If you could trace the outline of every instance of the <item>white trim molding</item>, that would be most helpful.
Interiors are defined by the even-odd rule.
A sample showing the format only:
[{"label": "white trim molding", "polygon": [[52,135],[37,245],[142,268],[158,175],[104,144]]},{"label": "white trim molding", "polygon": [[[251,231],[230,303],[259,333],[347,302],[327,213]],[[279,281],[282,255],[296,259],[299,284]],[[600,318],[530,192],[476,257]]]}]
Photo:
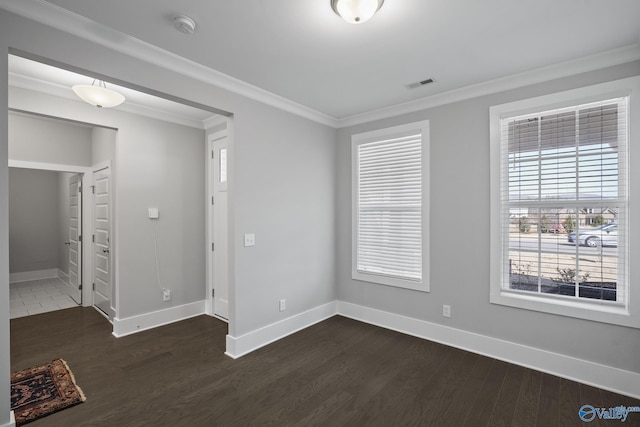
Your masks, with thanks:
[{"label": "white trim molding", "polygon": [[225,116],[219,115],[214,115],[202,121],[205,130],[208,130],[212,128],[223,124],[227,125],[227,119],[229,119]]},{"label": "white trim molding", "polygon": [[[414,122],[352,135],[351,141],[352,175],[352,279],[425,292],[430,292],[430,261],[429,244],[430,228],[430,120]],[[370,223],[369,217],[378,215],[381,208],[360,203],[361,191],[365,191],[362,196],[367,200],[373,197],[387,199],[390,181],[396,187],[392,190],[399,191],[411,198],[421,197],[419,208],[387,200],[383,208],[404,212],[380,227],[378,219]],[[421,256],[409,260],[406,264],[399,262],[390,262],[385,256],[394,250],[377,242],[372,245],[367,240],[381,241],[372,231],[362,231],[377,227],[384,228],[385,236],[393,235],[392,240],[405,249]],[[380,169],[391,162],[400,169],[414,165],[418,160],[420,165],[420,177],[410,183],[405,175],[389,178],[390,172],[379,173]],[[367,180],[367,189],[361,190],[361,169],[368,180],[379,183],[376,188]],[[393,158],[393,148],[398,144],[403,144],[402,156],[398,158]],[[410,223],[397,224],[405,214],[411,218]],[[413,222],[417,215],[419,219],[420,229],[416,232]],[[367,259],[361,262],[359,255],[361,250],[368,254]],[[365,242],[361,244],[360,233],[366,234]],[[380,251],[384,254],[377,257],[370,255]],[[419,185],[420,189],[414,193],[408,194]],[[408,230],[413,230],[413,235],[407,236]],[[371,167],[372,162],[382,162]],[[407,161],[411,164],[398,164]],[[400,191],[398,185],[404,185]],[[420,262],[419,268],[414,267]],[[397,182],[406,181],[402,184]]]},{"label": "white trim molding", "polygon": [[176,322],[200,315],[206,314],[205,309],[206,301],[202,300],[165,309],[124,318],[115,317],[113,320],[113,335],[118,338],[128,335]]},{"label": "white trim molding", "polygon": [[[185,58],[151,44],[135,38],[46,1],[3,0],[1,8],[56,29],[73,35],[146,62],[181,74],[293,114],[330,126],[335,127],[337,120],[328,115],[238,79]],[[119,37],[113,37],[117,33]]]},{"label": "white trim molding", "polygon": [[341,118],[334,117],[205,66],[120,32],[115,38],[116,30],[43,0],[26,1],[22,0],[3,0],[0,8],[108,48],[189,77],[310,120],[335,128],[341,128],[423,110],[484,95],[551,80],[633,61],[640,59],[640,42],[630,45],[588,56],[554,64],[544,67],[451,90],[415,100]]},{"label": "white trim molding", "polygon": [[9,413],[9,422],[6,424],[0,425],[0,427],[16,427],[14,412],[12,409]]},{"label": "white trim molding", "polygon": [[53,268],[51,269],[47,269],[32,271],[12,273],[10,275],[9,282],[14,283],[27,281],[44,279],[57,278],[58,276],[58,268]]},{"label": "white trim molding", "polygon": [[[85,102],[79,99],[68,87],[54,83],[10,72],[8,76],[10,86],[67,99],[80,103]],[[129,101],[119,106],[118,110],[129,113],[199,129],[205,129],[204,122],[196,119],[140,104]]]},{"label": "white trim molding", "polygon": [[227,335],[226,340],[226,350],[225,354],[230,357],[236,359],[260,348],[301,330],[332,317],[336,314],[337,301],[333,301],[322,305],[255,330],[238,337]]},{"label": "white trim molding", "polygon": [[337,301],[337,314],[356,320],[461,349],[557,376],[639,399],[640,395],[640,373],[628,371],[556,353],[471,332],[375,309],[346,302]]},{"label": "white trim molding", "polygon": [[48,163],[8,159],[8,166],[12,168],[39,169],[37,170],[57,171],[75,173],[86,173],[90,172],[91,168],[83,166]]},{"label": "white trim molding", "polygon": [[[636,289],[637,284],[634,278],[637,271],[629,256],[637,251],[640,231],[627,225],[632,212],[637,212],[639,202],[628,188],[637,182],[637,177],[628,171],[636,168],[640,163],[640,157],[633,147],[640,132],[637,113],[640,109],[640,76],[626,78],[492,106],[489,109],[490,141],[490,272],[490,303],[496,304],[635,328],[640,328],[640,296]],[[508,212],[510,200],[502,200],[503,188],[515,184],[503,182],[502,172],[506,166],[502,151],[502,120],[535,113],[551,112],[558,109],[577,108],[581,105],[608,100],[613,103],[612,99],[629,96],[628,117],[621,112],[626,109],[618,105],[618,126],[625,129],[618,134],[627,133],[627,140],[621,137],[618,151],[619,163],[616,179],[620,189],[616,199],[608,197],[606,203],[620,208],[616,221],[620,228],[619,244],[615,260],[620,267],[617,271],[617,301],[603,301],[586,298],[560,298],[556,295],[533,292],[519,292],[509,289],[509,273],[506,257],[509,250],[508,233],[503,232],[503,223],[508,223],[504,209]],[[581,202],[563,197],[564,206]],[[567,171],[568,159],[563,158],[563,166]],[[612,175],[614,170],[606,170],[607,174]],[[623,187],[627,193],[624,197]]]},{"label": "white trim molding", "polygon": [[634,61],[640,59],[640,42],[631,45],[576,59],[562,62],[520,73],[478,83],[439,93],[430,96],[407,102],[390,106],[343,118],[337,120],[337,129],[366,123],[415,112],[491,94],[566,77]]}]

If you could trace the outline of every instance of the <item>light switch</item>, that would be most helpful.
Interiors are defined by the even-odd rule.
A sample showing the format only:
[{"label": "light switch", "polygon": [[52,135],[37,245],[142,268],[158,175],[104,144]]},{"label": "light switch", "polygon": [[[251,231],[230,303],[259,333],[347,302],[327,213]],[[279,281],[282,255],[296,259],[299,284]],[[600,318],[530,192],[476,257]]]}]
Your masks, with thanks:
[{"label": "light switch", "polygon": [[255,234],[251,233],[252,234],[245,234],[244,237],[244,246],[246,247],[255,246]]},{"label": "light switch", "polygon": [[148,215],[149,219],[158,219],[159,217],[159,212],[158,208],[149,208],[148,211]]}]

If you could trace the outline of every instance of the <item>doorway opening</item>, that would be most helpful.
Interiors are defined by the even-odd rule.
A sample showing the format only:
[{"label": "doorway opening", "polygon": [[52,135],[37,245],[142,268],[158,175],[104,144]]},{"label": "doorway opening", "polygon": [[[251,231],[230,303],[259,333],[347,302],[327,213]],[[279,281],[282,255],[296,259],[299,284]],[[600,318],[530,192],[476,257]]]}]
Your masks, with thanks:
[{"label": "doorway opening", "polygon": [[49,170],[9,167],[9,213],[10,297],[10,318],[16,318],[82,305],[82,188],[83,173]]},{"label": "doorway opening", "polygon": [[[12,318],[77,306],[95,306],[93,282],[97,274],[94,253],[94,218],[96,210],[94,204],[94,171],[110,167],[114,155],[117,130],[75,121],[21,111],[9,110],[9,167],[12,190],[9,204],[11,212],[10,223],[11,294],[14,298],[10,309]],[[67,296],[74,304],[65,302]]]},{"label": "doorway opening", "polygon": [[[83,305],[93,305],[112,321],[114,335],[120,336],[148,328],[144,322],[159,324],[170,322],[164,317],[184,312],[183,307],[214,316],[212,290],[220,288],[211,278],[214,270],[207,267],[210,251],[205,230],[214,230],[207,214],[196,214],[208,210],[202,209],[209,164],[203,168],[202,153],[208,149],[208,135],[222,131],[229,132],[228,119],[215,109],[201,110],[198,114],[206,114],[206,119],[189,117],[191,111],[204,106],[187,103],[166,114],[159,105],[179,101],[170,96],[145,109],[145,97],[158,97],[123,88],[129,101],[112,111],[91,109],[76,100],[69,89],[69,97],[61,93],[60,88],[71,87],[71,82],[53,82],[57,92],[43,90],[43,95],[30,93],[32,87],[21,86],[20,73],[26,73],[33,61],[10,54],[9,68],[18,63],[20,72],[10,72],[9,106],[34,114],[87,123],[104,128],[120,128],[117,120],[124,120],[124,141],[118,140],[118,163],[109,169],[111,181],[98,176],[101,170],[93,167],[97,162],[91,162],[85,172],[85,192],[91,190],[91,198],[83,201],[94,216],[87,216],[84,224],[92,229],[85,233],[83,256]],[[194,134],[193,127],[200,130],[198,168],[193,167],[193,151],[183,156],[180,151]],[[47,82],[49,67],[45,58],[36,58],[34,75],[25,76],[27,81]],[[122,185],[129,191],[106,203],[99,199],[113,194]],[[200,263],[193,263],[194,252],[185,253],[185,247],[193,248],[193,241],[198,242]],[[153,242],[155,238],[158,245],[154,269],[148,269],[148,259],[153,260]],[[64,78],[65,71],[55,68],[52,78]],[[43,152],[44,162],[57,153]],[[225,244],[215,246],[218,253],[226,251]],[[105,228],[100,220],[111,219],[112,224]],[[218,310],[217,318],[229,319],[228,310],[223,317]],[[159,212],[161,217],[152,219],[151,211]],[[41,95],[45,102],[32,102]],[[157,238],[150,235],[151,230],[159,232]],[[132,198],[131,187],[136,188],[137,194]],[[77,82],[79,74],[69,72]],[[202,270],[194,275],[194,265]],[[199,186],[197,201],[193,195]],[[115,148],[110,161],[115,162]],[[192,303],[195,294],[201,299]],[[174,141],[166,142],[168,134]],[[199,184],[193,180],[199,174]],[[202,215],[200,221],[190,221]],[[184,133],[175,129],[183,126]],[[137,121],[144,122],[145,130]],[[184,260],[184,265],[175,263]]]},{"label": "doorway opening", "polygon": [[211,197],[208,206],[207,223],[208,227],[207,231],[208,241],[207,245],[211,247],[207,261],[207,276],[208,290],[207,313],[228,322],[229,314],[229,237],[228,229],[229,225],[229,203],[228,196],[230,147],[229,146],[229,129],[225,129],[210,133],[207,139],[207,194]]},{"label": "doorway opening", "polygon": [[113,259],[112,255],[113,227],[112,219],[113,215],[113,190],[110,164],[95,167],[92,174],[92,210],[93,214],[92,235],[92,300],[95,307],[111,321],[116,316],[115,298],[115,288],[113,284]]}]

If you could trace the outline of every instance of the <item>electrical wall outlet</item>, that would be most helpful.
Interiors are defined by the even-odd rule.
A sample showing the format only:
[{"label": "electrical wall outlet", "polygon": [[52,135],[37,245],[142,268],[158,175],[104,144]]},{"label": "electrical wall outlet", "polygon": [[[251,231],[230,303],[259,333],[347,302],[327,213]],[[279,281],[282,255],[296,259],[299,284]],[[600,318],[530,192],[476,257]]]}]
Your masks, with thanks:
[{"label": "electrical wall outlet", "polygon": [[445,317],[451,317],[451,306],[449,305],[443,305],[443,310],[442,315]]},{"label": "electrical wall outlet", "polygon": [[170,289],[164,288],[163,289],[163,301],[170,301],[171,299],[171,293]]},{"label": "electrical wall outlet", "polygon": [[284,299],[280,299],[279,302],[279,311],[281,312],[285,310],[286,308],[286,300]]},{"label": "electrical wall outlet", "polygon": [[249,234],[245,234],[244,237],[244,246],[247,247],[255,246],[255,234],[251,233]]}]

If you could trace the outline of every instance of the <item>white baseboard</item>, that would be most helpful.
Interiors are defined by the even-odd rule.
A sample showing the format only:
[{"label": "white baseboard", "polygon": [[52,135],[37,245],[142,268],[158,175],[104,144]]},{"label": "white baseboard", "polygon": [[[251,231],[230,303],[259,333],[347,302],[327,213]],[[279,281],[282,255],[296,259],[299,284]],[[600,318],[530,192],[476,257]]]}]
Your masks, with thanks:
[{"label": "white baseboard", "polygon": [[58,271],[57,267],[52,269],[48,269],[32,271],[25,272],[11,273],[10,276],[10,283],[14,283],[34,280],[54,278],[58,277]]},{"label": "white baseboard", "polygon": [[70,286],[69,280],[69,276],[60,269],[58,267],[57,271],[56,276],[62,281],[66,284]]},{"label": "white baseboard", "polygon": [[635,398],[640,400],[640,374],[543,350],[421,320],[345,302],[337,301],[337,314],[395,331],[422,338],[540,371]]},{"label": "white baseboard", "polygon": [[206,314],[206,301],[204,300],[152,312],[121,319],[116,317],[113,320],[113,335],[118,338],[135,333],[161,326],[183,320],[200,315]]},{"label": "white baseboard", "polygon": [[16,427],[16,425],[14,415],[14,411],[10,411],[9,416],[10,416],[9,421],[10,422],[0,425],[0,427]]},{"label": "white baseboard", "polygon": [[[640,373],[633,372],[572,357],[463,330],[341,301],[333,301],[271,324],[237,337],[226,335],[226,356],[236,359],[287,336],[327,319],[337,314],[374,325],[443,344],[554,375],[635,398],[640,400]],[[207,302],[203,300],[192,303],[122,319],[113,318],[113,336],[120,337],[207,313]]]},{"label": "white baseboard", "polygon": [[235,359],[245,355],[251,352],[314,324],[332,317],[336,314],[336,300],[271,324],[238,337],[227,335],[226,340],[226,350],[225,354]]}]

